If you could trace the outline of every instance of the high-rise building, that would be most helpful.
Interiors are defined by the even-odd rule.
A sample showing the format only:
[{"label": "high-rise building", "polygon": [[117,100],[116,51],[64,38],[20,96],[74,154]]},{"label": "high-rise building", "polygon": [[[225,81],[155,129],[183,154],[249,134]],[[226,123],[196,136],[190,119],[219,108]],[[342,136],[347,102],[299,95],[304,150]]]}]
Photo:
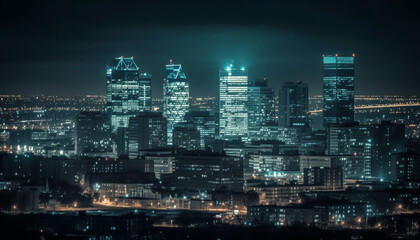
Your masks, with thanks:
[{"label": "high-rise building", "polygon": [[222,140],[246,140],[248,133],[248,112],[247,108],[248,100],[248,70],[236,64],[231,64],[224,69],[220,69],[219,76],[220,81],[219,84],[219,135]]},{"label": "high-rise building", "polygon": [[395,124],[388,121],[383,121],[379,124],[372,125],[372,177],[375,177],[382,181],[392,181],[392,169],[395,167],[392,163],[392,154],[405,152],[405,128],[404,124]]},{"label": "high-rise building", "polygon": [[199,150],[200,148],[200,132],[197,128],[197,125],[194,123],[189,123],[181,122],[183,123],[179,123],[175,124],[173,131],[173,146],[184,149],[189,150]]},{"label": "high-rise building", "polygon": [[275,109],[276,101],[275,96],[274,89],[268,87],[266,78],[260,80],[255,80],[250,83],[248,89],[248,124],[249,136],[251,140],[267,140],[271,136],[264,136],[265,131],[261,131],[264,127],[271,126],[276,126],[276,118]]},{"label": "high-rise building", "polygon": [[166,147],[167,143],[167,121],[160,112],[143,112],[135,117],[130,118],[129,122],[129,126],[127,131],[128,145],[128,154],[130,158],[137,158],[139,155],[139,151],[142,150],[156,148],[162,148]]},{"label": "high-rise building", "polygon": [[167,119],[167,141],[168,145],[172,145],[172,132],[175,124],[184,121],[184,116],[189,110],[189,84],[186,76],[180,64],[172,64],[172,59],[170,64],[166,66],[166,73],[167,77],[164,79],[163,92],[164,101],[163,112],[164,115]]},{"label": "high-rise building", "polygon": [[194,123],[197,127],[197,129],[200,133],[200,143],[201,149],[212,148],[215,140],[216,130],[215,116],[210,113],[212,112],[206,111],[191,111],[186,114],[185,119],[186,121],[190,123]]},{"label": "high-rise building", "polygon": [[309,102],[308,97],[308,85],[300,81],[296,82],[285,82],[279,92],[279,125],[282,127],[309,127],[309,121],[308,106]]},{"label": "high-rise building", "polygon": [[106,68],[107,84],[107,110],[111,117],[112,132],[116,133],[118,128],[127,128],[130,117],[136,116],[139,112],[143,110],[140,97],[141,87],[139,75],[139,69],[132,57],[130,58],[119,57],[114,59]]},{"label": "high-rise building", "polygon": [[354,60],[355,56],[339,56],[336,54],[335,56],[329,55],[323,57],[324,72],[323,81],[323,118],[324,126],[331,124],[339,124],[354,121]]},{"label": "high-rise building", "polygon": [[140,106],[140,111],[151,111],[152,109],[151,87],[151,84],[152,74],[148,73],[140,73],[139,77],[140,83],[140,90],[139,94]]},{"label": "high-rise building", "polygon": [[353,165],[358,165],[363,167],[359,168],[360,172],[354,174],[361,178],[371,178],[371,166],[372,150],[371,127],[364,125],[360,125],[357,123],[345,123],[347,124],[333,125],[329,125],[327,137],[327,148],[328,155],[339,155],[346,156],[350,155],[357,156],[362,156],[362,158],[358,160],[362,162],[353,163]]},{"label": "high-rise building", "polygon": [[105,156],[112,155],[113,150],[112,148],[111,129],[110,120],[108,115],[100,112],[82,112],[78,114],[76,122],[76,149],[77,155],[82,156]]}]

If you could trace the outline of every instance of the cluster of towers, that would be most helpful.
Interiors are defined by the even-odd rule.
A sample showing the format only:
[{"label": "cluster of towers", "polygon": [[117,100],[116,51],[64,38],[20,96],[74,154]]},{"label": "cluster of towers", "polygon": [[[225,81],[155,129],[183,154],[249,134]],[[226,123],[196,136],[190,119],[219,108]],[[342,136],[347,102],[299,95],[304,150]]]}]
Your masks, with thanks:
[{"label": "cluster of towers", "polygon": [[[219,100],[218,113],[215,117],[217,129],[215,134],[217,139],[228,141],[239,140],[243,142],[254,140],[272,140],[273,135],[278,135],[278,127],[289,128],[310,128],[310,122],[308,96],[308,85],[302,82],[285,82],[278,94],[278,115],[276,111],[276,95],[273,88],[268,87],[266,78],[249,81],[248,69],[237,63],[232,63],[219,71]],[[120,129],[127,128],[132,117],[137,117],[140,112],[152,112],[151,83],[152,74],[146,73],[141,73],[133,58],[120,57],[115,59],[106,68],[107,82],[107,110],[111,120],[111,127],[114,134]],[[324,72],[324,93],[323,114],[324,126],[354,121],[354,55],[348,56],[329,55],[323,56]],[[169,146],[173,145],[173,133],[176,126],[186,121],[190,106],[189,82],[180,64],[173,64],[171,59],[170,64],[166,65],[166,75],[163,85],[163,111],[162,115],[166,120],[166,144]]]}]

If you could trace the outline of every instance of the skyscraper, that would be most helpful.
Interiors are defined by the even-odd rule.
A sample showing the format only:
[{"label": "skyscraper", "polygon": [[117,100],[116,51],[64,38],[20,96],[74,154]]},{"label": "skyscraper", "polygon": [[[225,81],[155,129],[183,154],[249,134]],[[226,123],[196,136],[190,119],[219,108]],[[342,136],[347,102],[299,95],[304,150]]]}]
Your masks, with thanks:
[{"label": "skyscraper", "polygon": [[355,55],[349,56],[339,56],[337,53],[334,57],[333,55],[323,56],[324,71],[323,82],[323,118],[324,126],[331,124],[339,124],[354,121],[354,59]]},{"label": "skyscraper", "polygon": [[308,85],[300,81],[295,83],[291,82],[285,82],[279,92],[279,125],[282,127],[309,127],[308,102]]},{"label": "skyscraper", "polygon": [[167,119],[167,137],[168,145],[172,145],[172,137],[174,125],[177,123],[184,121],[184,116],[189,110],[189,84],[186,76],[180,64],[172,64],[172,59],[170,64],[166,66],[166,74],[167,76],[164,80],[163,90],[164,104],[164,115]]},{"label": "skyscraper", "polygon": [[140,111],[142,112],[147,111],[151,111],[152,102],[151,95],[151,84],[152,74],[148,73],[141,73],[139,77],[140,81],[140,90],[139,94],[140,106]]},{"label": "skyscraper", "polygon": [[265,78],[261,80],[255,80],[249,83],[248,92],[248,122],[249,136],[251,140],[256,139],[269,139],[268,136],[264,136],[264,131],[261,130],[267,126],[276,126],[275,105],[275,96],[274,89],[267,86],[267,79]]},{"label": "skyscraper", "polygon": [[[364,125],[360,125],[357,123],[349,123],[337,125],[329,125],[328,130],[328,137],[327,141],[328,151],[327,149],[328,155],[353,156],[362,156],[351,164],[345,163],[344,171],[347,172],[347,168],[351,168],[355,169],[355,175],[359,178],[370,178],[371,176],[372,141],[371,136],[371,126]],[[352,162],[355,158],[350,159],[346,159]]]},{"label": "skyscraper", "polygon": [[119,57],[114,59],[106,68],[107,84],[107,110],[111,117],[111,121],[112,131],[115,133],[119,127],[125,128],[128,126],[129,118],[137,115],[143,109],[140,98],[141,85],[139,78],[139,69],[132,57],[130,58]]},{"label": "skyscraper", "polygon": [[231,64],[227,67],[220,70],[219,75],[220,82],[219,83],[219,135],[222,140],[236,140],[238,139],[245,140],[248,134],[248,112],[247,108],[248,100],[248,71],[243,67],[236,64]]},{"label": "skyscraper", "polygon": [[137,158],[140,150],[150,149],[155,148],[162,148],[166,147],[167,142],[166,138],[167,134],[167,121],[160,112],[143,112],[135,117],[130,118],[127,136],[128,138],[128,154],[130,158]]},{"label": "skyscraper", "polygon": [[392,154],[400,153],[405,152],[405,128],[404,124],[395,124],[388,121],[383,121],[379,124],[372,125],[372,177],[375,177],[380,180],[385,181],[389,181],[393,180],[392,171],[396,166],[392,163]]}]

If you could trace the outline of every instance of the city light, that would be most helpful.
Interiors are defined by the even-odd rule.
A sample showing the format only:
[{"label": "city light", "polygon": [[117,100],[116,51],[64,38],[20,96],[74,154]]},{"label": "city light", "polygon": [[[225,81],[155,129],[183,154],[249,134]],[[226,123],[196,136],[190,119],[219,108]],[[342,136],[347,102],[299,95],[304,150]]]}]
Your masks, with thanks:
[{"label": "city light", "polygon": [[[3,4],[2,79],[0,98],[0,205],[2,234],[17,239],[37,238],[128,239],[332,239],[414,239],[420,235],[420,101],[418,75],[420,41],[420,23],[414,3],[383,1],[379,7],[369,3],[362,8],[337,1],[317,6],[299,2],[241,3],[190,4],[179,2],[122,3],[114,0],[79,4],[43,1],[35,6],[7,1]],[[375,7],[375,14],[362,21],[369,7]]]}]

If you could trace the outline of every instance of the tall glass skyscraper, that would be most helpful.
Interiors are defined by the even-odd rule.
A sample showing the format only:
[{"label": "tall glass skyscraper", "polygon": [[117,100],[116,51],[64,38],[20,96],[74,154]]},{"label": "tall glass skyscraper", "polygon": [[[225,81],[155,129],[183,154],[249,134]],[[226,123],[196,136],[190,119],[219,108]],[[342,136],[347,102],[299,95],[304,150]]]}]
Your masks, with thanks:
[{"label": "tall glass skyscraper", "polygon": [[351,56],[339,56],[337,53],[334,57],[333,55],[323,56],[324,71],[323,82],[323,118],[324,126],[331,124],[338,124],[355,121],[354,120],[354,54]]},{"label": "tall glass skyscraper", "polygon": [[222,140],[246,140],[248,133],[248,112],[247,108],[248,100],[248,71],[243,67],[231,63],[228,67],[220,70],[219,75],[220,82],[219,83],[219,135]]},{"label": "tall glass skyscraper", "polygon": [[139,75],[139,69],[132,57],[130,58],[119,57],[114,59],[106,68],[107,84],[107,110],[111,117],[111,122],[112,130],[115,134],[118,128],[127,128],[128,126],[129,118],[136,116],[139,112],[150,109],[150,103],[145,104],[143,102],[150,98],[150,81],[141,81]]},{"label": "tall glass skyscraper", "polygon": [[174,125],[177,123],[184,121],[184,116],[189,110],[189,84],[186,76],[182,69],[181,64],[172,64],[172,59],[170,64],[166,66],[166,74],[167,76],[164,80],[163,90],[164,104],[163,108],[164,112],[164,115],[167,119],[167,137],[168,145],[173,145],[172,140]]},{"label": "tall glass skyscraper", "polygon": [[309,125],[308,104],[309,106],[308,97],[308,85],[300,81],[296,83],[290,82],[285,82],[279,92],[279,125],[283,127],[308,127]]},{"label": "tall glass skyscraper", "polygon": [[140,90],[139,94],[140,106],[140,111],[142,112],[147,111],[151,111],[152,102],[151,95],[151,84],[152,74],[148,73],[141,73],[139,77],[140,81]]},{"label": "tall glass skyscraper", "polygon": [[275,109],[276,102],[274,90],[273,88],[268,87],[266,78],[250,81],[248,89],[248,128],[249,140],[259,140],[263,139],[268,140],[273,137],[267,136],[267,132],[269,128],[277,128],[276,116]]}]

